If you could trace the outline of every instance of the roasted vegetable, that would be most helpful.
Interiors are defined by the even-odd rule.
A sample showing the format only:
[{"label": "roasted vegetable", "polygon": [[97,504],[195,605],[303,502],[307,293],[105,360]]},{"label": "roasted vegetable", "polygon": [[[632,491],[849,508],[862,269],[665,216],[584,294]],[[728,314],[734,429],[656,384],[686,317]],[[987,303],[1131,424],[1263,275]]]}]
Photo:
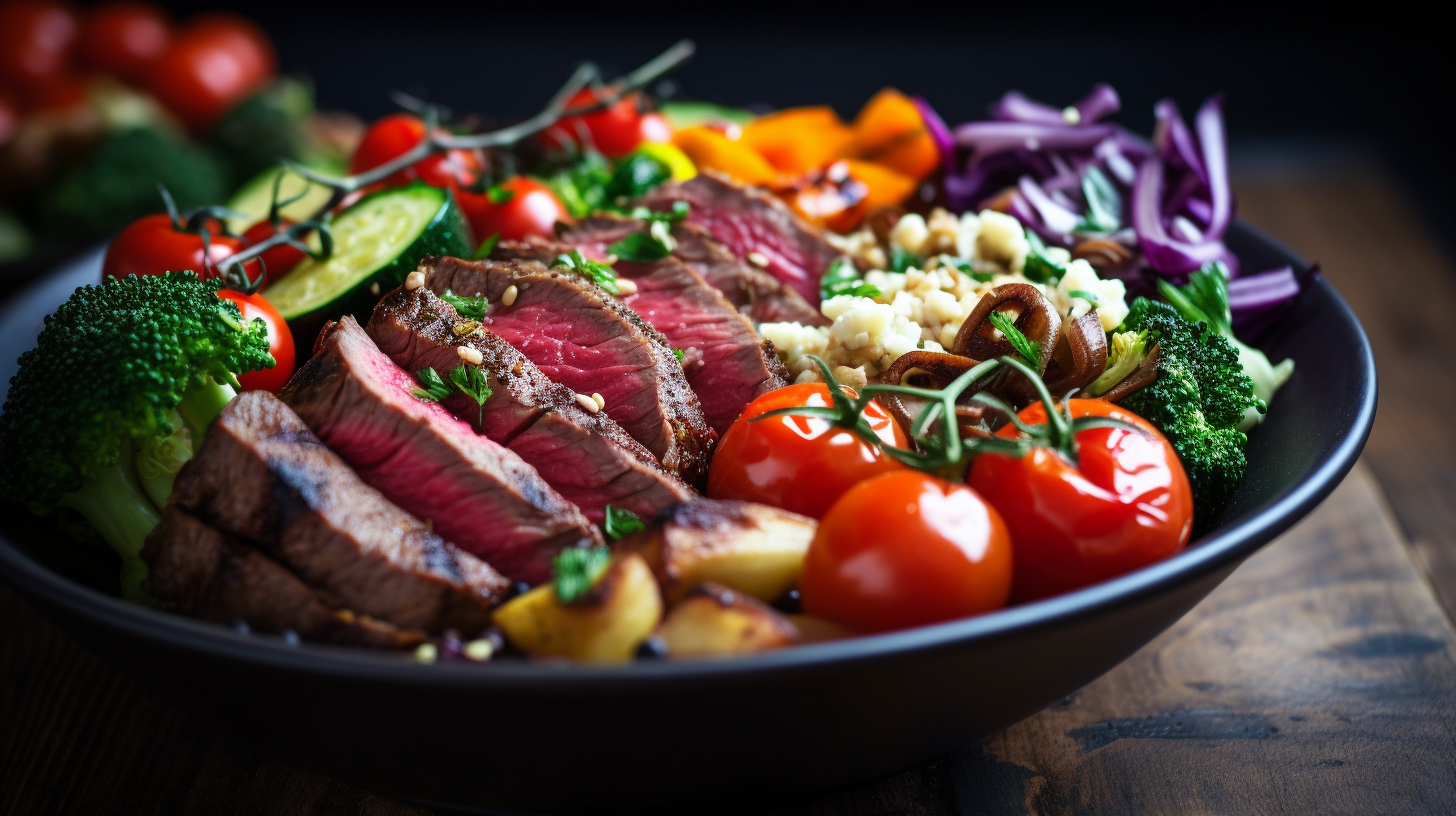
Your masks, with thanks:
[{"label": "roasted vegetable", "polygon": [[796,585],[807,549],[815,531],[815,523],[806,517],[761,504],[703,499],[676,506],[661,516],[658,525],[624,542],[624,546],[641,554],[656,576],[670,602],[680,597],[697,585],[711,582],[765,601],[772,601]]},{"label": "roasted vegetable", "polygon": [[237,305],[217,297],[220,281],[200,281],[192,272],[171,272],[161,276],[131,277],[101,286],[80,287],[46,322],[35,347],[21,356],[0,421],[0,479],[6,496],[40,514],[62,505],[81,513],[123,558],[122,587],[127,598],[141,599],[146,568],[138,555],[170,491],[172,479],[219,411],[234,395],[238,374],[274,366],[263,321],[243,322]]},{"label": "roasted vegetable", "polygon": [[798,632],[790,622],[776,611],[754,599],[721,586],[706,584],[693,589],[669,613],[657,630],[657,634],[667,646],[668,654],[675,657],[704,657],[770,650],[791,645],[798,639]]},{"label": "roasted vegetable", "polygon": [[662,599],[652,572],[640,556],[629,554],[614,561],[597,577],[588,590],[568,603],[561,601],[555,582],[539,586],[502,605],[494,612],[494,622],[514,646],[531,655],[564,657],[586,661],[617,662],[629,660],[657,625],[663,610]]}]

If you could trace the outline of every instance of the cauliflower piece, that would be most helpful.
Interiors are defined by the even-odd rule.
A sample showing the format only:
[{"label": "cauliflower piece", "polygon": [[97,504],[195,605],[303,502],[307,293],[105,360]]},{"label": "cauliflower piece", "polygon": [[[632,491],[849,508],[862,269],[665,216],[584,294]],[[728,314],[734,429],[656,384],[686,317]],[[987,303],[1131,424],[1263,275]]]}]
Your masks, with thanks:
[{"label": "cauliflower piece", "polygon": [[980,227],[976,245],[978,257],[1002,264],[1011,272],[1019,274],[1023,269],[1025,258],[1031,249],[1021,222],[1011,215],[992,210],[984,210],[979,215]]}]

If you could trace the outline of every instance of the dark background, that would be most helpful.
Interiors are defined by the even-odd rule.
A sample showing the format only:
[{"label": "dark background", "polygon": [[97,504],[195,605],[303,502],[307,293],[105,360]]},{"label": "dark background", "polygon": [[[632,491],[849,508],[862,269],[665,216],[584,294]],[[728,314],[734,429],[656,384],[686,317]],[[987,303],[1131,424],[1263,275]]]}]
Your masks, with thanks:
[{"label": "dark background", "polygon": [[[580,60],[591,59],[610,69],[629,70],[684,36],[698,42],[698,56],[672,79],[681,96],[738,105],[832,104],[847,118],[875,91],[886,84],[927,97],[951,124],[984,115],[987,105],[1011,87],[1060,106],[1072,102],[1098,80],[1113,83],[1125,102],[1119,121],[1140,133],[1150,132],[1155,101],[1171,95],[1188,115],[1211,93],[1224,92],[1235,161],[1298,161],[1353,151],[1378,156],[1400,178],[1448,246],[1455,244],[1448,191],[1456,171],[1450,148],[1454,72],[1448,26],[1388,2],[1348,8],[1326,3],[1304,12],[1269,3],[1059,3],[965,3],[945,5],[877,0],[872,4],[810,4],[799,2],[651,2],[596,4],[550,0],[511,4],[414,2],[336,4],[266,1],[207,5],[235,10],[258,20],[275,40],[284,70],[313,77],[321,106],[345,109],[369,118],[392,110],[389,91],[402,89],[456,110],[515,118],[534,112]],[[169,3],[183,19],[195,5]]]}]

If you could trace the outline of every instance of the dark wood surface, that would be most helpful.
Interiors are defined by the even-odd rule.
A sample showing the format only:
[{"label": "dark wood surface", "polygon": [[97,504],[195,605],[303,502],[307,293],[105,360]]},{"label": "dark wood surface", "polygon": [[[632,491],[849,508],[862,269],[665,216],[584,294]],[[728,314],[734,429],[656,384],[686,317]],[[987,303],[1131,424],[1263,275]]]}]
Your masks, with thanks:
[{"label": "dark wood surface", "polygon": [[[762,811],[777,816],[869,816],[873,814],[1275,813],[1456,813],[1456,560],[1456,433],[1442,416],[1456,396],[1456,271],[1386,177],[1367,163],[1334,161],[1248,173],[1238,179],[1242,215],[1314,259],[1351,302],[1372,337],[1381,378],[1380,413],[1364,459],[1332,497],[1296,528],[1255,556],[1188,616],[1129,660],[1086,688],[984,743],[909,772],[824,798]],[[81,649],[8,590],[0,590],[0,813],[411,814],[427,812],[282,762],[145,693]]]}]

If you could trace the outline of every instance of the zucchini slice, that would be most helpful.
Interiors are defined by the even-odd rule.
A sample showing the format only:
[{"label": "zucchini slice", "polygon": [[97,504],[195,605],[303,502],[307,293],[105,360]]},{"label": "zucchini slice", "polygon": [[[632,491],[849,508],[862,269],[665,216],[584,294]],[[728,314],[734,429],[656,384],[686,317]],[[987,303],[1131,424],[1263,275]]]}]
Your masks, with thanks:
[{"label": "zucchini slice", "polygon": [[[328,201],[332,191],[327,187],[317,184],[311,185],[302,177],[282,166],[277,166],[264,171],[243,185],[228,201],[227,208],[240,215],[226,219],[229,230],[235,235],[240,235],[249,228],[267,218],[272,202],[274,180],[281,174],[283,178],[280,188],[280,199],[285,200],[307,190],[299,200],[282,208],[281,216],[294,221],[305,220]],[[339,168],[321,166],[320,171],[333,172]]]},{"label": "zucchini slice", "polygon": [[405,187],[388,189],[368,195],[332,220],[333,252],[326,260],[307,258],[284,278],[265,289],[263,295],[285,318],[301,344],[308,342],[325,321],[352,314],[364,323],[382,294],[398,287],[423,258],[430,255],[469,257],[474,244],[470,229],[451,193],[447,190],[417,182]]}]

